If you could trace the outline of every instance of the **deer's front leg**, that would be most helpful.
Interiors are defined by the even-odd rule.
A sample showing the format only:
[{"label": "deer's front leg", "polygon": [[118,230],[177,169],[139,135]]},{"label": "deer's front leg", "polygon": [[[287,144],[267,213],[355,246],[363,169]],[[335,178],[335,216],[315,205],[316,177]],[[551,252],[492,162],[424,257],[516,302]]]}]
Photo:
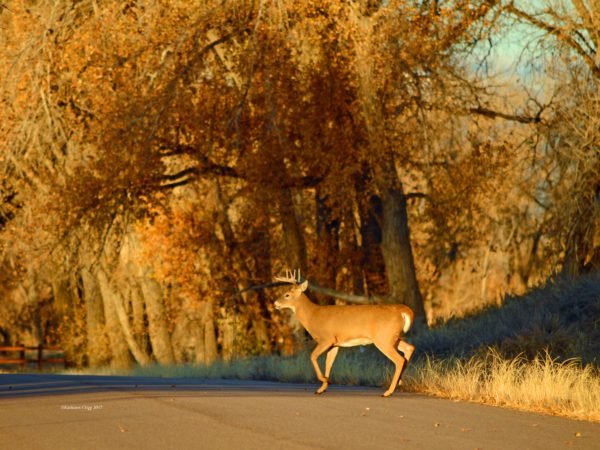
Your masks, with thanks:
[{"label": "deer's front leg", "polygon": [[328,342],[319,342],[311,354],[311,360],[318,379],[320,381],[324,384],[314,393],[321,394],[327,389],[328,385],[328,378],[323,375],[320,368],[318,364],[318,357],[323,353],[331,348],[332,344]]},{"label": "deer's front leg", "polygon": [[327,389],[331,371],[332,366],[335,359],[339,350],[339,347],[332,347],[327,351],[326,360],[326,365],[324,378],[328,381],[323,382],[323,385],[315,393],[319,394],[323,393]]}]

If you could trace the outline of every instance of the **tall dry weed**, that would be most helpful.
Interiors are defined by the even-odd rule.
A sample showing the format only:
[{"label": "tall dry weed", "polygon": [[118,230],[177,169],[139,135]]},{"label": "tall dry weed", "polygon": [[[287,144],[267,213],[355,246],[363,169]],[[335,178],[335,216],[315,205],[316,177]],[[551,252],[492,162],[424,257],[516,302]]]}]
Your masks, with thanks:
[{"label": "tall dry weed", "polygon": [[506,360],[496,351],[491,349],[483,356],[474,356],[465,360],[454,358],[439,360],[428,356],[414,366],[407,378],[408,389],[444,397],[559,415],[579,419],[600,421],[600,372],[591,365],[582,366],[579,360],[573,359],[561,362],[551,357],[547,352],[529,360],[522,356]]}]

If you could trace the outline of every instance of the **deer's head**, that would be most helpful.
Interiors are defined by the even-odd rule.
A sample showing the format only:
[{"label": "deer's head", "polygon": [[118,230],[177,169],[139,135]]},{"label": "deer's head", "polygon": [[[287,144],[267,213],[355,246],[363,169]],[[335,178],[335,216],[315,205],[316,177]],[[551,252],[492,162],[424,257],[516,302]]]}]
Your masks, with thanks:
[{"label": "deer's head", "polygon": [[283,309],[288,308],[295,312],[297,307],[303,296],[303,292],[308,288],[308,280],[301,281],[300,270],[291,272],[286,270],[286,277],[275,277],[275,281],[291,284],[291,288],[286,291],[274,304],[276,309],[280,310]]}]

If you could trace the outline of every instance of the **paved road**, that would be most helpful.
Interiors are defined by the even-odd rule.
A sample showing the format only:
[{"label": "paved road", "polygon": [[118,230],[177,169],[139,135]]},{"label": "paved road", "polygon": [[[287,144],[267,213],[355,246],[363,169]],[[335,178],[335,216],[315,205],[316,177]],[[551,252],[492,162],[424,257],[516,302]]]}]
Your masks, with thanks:
[{"label": "paved road", "polygon": [[400,393],[386,399],[380,397],[381,389],[332,386],[324,396],[313,396],[313,386],[264,382],[218,381],[148,378],[19,374],[15,375],[0,375],[0,449],[165,449],[169,448],[226,449],[449,449],[600,449],[600,425],[412,394]]}]

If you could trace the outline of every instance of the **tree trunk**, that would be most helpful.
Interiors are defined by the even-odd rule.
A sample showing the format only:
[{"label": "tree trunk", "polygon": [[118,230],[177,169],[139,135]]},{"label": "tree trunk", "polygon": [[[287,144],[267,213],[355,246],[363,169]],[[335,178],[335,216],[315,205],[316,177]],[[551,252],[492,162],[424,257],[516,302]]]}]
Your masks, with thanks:
[{"label": "tree trunk", "polygon": [[259,353],[265,355],[270,353],[270,339],[265,318],[262,314],[261,308],[260,294],[254,291],[255,292],[249,292],[242,294],[252,298],[246,302],[256,306],[250,311],[252,328],[255,338],[257,347],[259,348]]},{"label": "tree trunk", "polygon": [[586,272],[596,270],[600,265],[600,232],[598,228],[600,224],[600,184],[595,185],[595,192],[577,200],[582,205],[576,215],[572,219],[573,225],[567,238],[565,256],[565,258],[562,269],[562,274],[570,277],[574,277]]},{"label": "tree trunk", "polygon": [[373,295],[384,296],[387,289],[385,272],[386,270],[382,252],[383,207],[381,198],[376,195],[372,195],[368,200],[368,205],[366,209],[361,215],[361,231],[362,243],[361,247],[362,261],[361,267],[364,267],[366,286],[369,295]]},{"label": "tree trunk", "polygon": [[285,252],[288,265],[291,270],[299,269],[305,272],[307,268],[307,262],[306,245],[300,223],[298,218],[293,200],[291,188],[282,188],[279,192],[279,203],[278,201],[280,220],[282,225],[285,245]]},{"label": "tree trunk", "polygon": [[97,276],[98,284],[103,301],[106,324],[106,330],[109,339],[111,350],[111,367],[119,369],[127,368],[131,367],[132,361],[132,352],[139,364],[146,365],[149,361],[147,355],[140,350],[135,342],[127,324],[124,316],[124,310],[119,303],[122,299],[111,285],[104,270],[100,268],[97,272]]},{"label": "tree trunk", "polygon": [[[247,257],[242,249],[238,244],[227,211],[227,204],[217,180],[215,186],[219,207],[217,218],[218,222],[223,234],[225,243],[229,253],[229,257],[227,262],[232,268],[230,272],[236,274],[235,279],[238,289],[243,290],[252,280],[252,273],[246,259]],[[239,296],[243,313],[251,320],[254,333],[256,339],[256,343],[260,348],[262,353],[270,353],[270,342],[264,316],[262,314],[264,304],[263,299],[260,295],[255,292],[250,292],[246,291]],[[227,320],[223,326],[223,352],[225,356],[225,349],[229,347],[229,326]],[[261,240],[266,241],[266,233],[259,233],[254,238],[255,243]],[[261,266],[257,262],[256,266]]]},{"label": "tree trunk", "polygon": [[105,322],[105,327],[110,346],[111,362],[111,367],[115,369],[126,369],[131,367],[132,363],[132,356],[130,352],[122,329],[119,321],[114,303],[111,298],[112,294],[111,289],[107,286],[105,286],[106,280],[104,276],[98,276],[98,283],[102,297],[104,310]]},{"label": "tree trunk", "polygon": [[136,271],[129,269],[131,285],[131,290],[130,294],[131,298],[132,314],[132,329],[134,337],[139,346],[146,351],[150,351],[149,339],[146,327],[146,323],[144,299],[139,287],[135,282],[133,275]]},{"label": "tree trunk", "polygon": [[[257,280],[269,280],[272,275],[271,266],[271,259],[268,227],[264,226],[254,232],[251,238],[254,243],[250,251],[254,260],[254,275]],[[271,343],[270,336],[267,324],[269,319],[269,309],[267,305],[267,299],[263,290],[254,293],[251,302],[257,305],[255,309],[255,318],[253,318],[253,329],[257,342],[261,349],[259,353],[266,354],[271,354]]]},{"label": "tree trunk", "polygon": [[74,327],[76,327],[71,295],[67,281],[63,279],[54,279],[52,282],[52,289],[55,309],[59,325],[61,346],[63,348],[65,359],[65,365],[72,366],[81,367],[83,362],[81,357],[78,356],[77,340],[74,334]]},{"label": "tree trunk", "polygon": [[214,321],[214,300],[209,300],[205,302],[202,318],[203,319],[204,337],[204,363],[208,365],[213,363],[217,358],[217,345]]},{"label": "tree trunk", "polygon": [[225,310],[222,312],[226,315],[219,320],[219,330],[221,345],[221,355],[223,360],[227,361],[231,360],[235,353],[235,344],[236,326],[235,319],[230,310]]},{"label": "tree trunk", "polygon": [[387,159],[380,161],[376,168],[376,182],[380,192],[382,213],[381,222],[381,248],[387,276],[389,289],[389,298],[391,302],[405,304],[413,310],[416,319],[420,321],[426,320],[423,301],[417,281],[414,260],[410,240],[406,197],[403,191],[403,187],[397,175],[393,156],[389,155]]},{"label": "tree trunk", "polygon": [[204,330],[198,320],[194,320],[183,307],[179,312],[171,338],[174,353],[175,361],[178,364],[190,362],[203,363],[204,359]]},{"label": "tree trunk", "polygon": [[405,196],[401,189],[388,188],[382,195],[383,210],[382,233],[382,241],[381,246],[388,279],[390,299],[395,303],[403,303],[413,309],[416,318],[424,319],[425,313],[422,298],[417,281],[413,256],[410,240]]},{"label": "tree trunk", "polygon": [[[316,218],[317,248],[314,257],[314,266],[317,270],[313,277],[321,285],[336,289],[336,276],[337,260],[339,252],[339,220],[332,218],[332,211],[326,202],[326,198],[321,196],[317,192],[316,197]],[[326,296],[317,296],[319,304],[327,304],[331,299]]]},{"label": "tree trunk", "polygon": [[161,287],[157,281],[151,279],[147,276],[143,276],[139,281],[144,299],[148,320],[148,329],[154,355],[160,364],[168,365],[174,363],[174,355],[169,332],[167,327]]},{"label": "tree trunk", "polygon": [[169,365],[174,363],[175,359],[169,330],[166,322],[167,318],[164,306],[163,290],[159,282],[152,278],[147,269],[141,266],[139,262],[132,262],[136,254],[139,258],[142,254],[141,244],[135,232],[131,230],[128,235],[127,245],[123,247],[122,263],[129,273],[131,279],[135,279],[137,283],[132,287],[133,298],[136,302],[135,309],[136,327],[141,327],[140,321],[143,317],[142,308],[135,296],[141,291],[148,323],[148,333],[154,357],[160,364]]},{"label": "tree trunk", "polygon": [[86,352],[89,367],[100,367],[108,363],[110,359],[110,351],[107,338],[105,331],[105,323],[104,312],[98,284],[88,269],[85,268],[80,271],[83,285],[83,294],[86,311]]},{"label": "tree trunk", "polygon": [[[183,303],[183,307],[179,313],[172,339],[177,362],[186,362],[191,361],[197,364],[208,365],[212,364],[217,358],[217,342],[215,334],[213,306],[214,308],[214,300],[204,300],[199,305],[191,306],[184,298]],[[229,358],[233,351],[228,351]]]}]

